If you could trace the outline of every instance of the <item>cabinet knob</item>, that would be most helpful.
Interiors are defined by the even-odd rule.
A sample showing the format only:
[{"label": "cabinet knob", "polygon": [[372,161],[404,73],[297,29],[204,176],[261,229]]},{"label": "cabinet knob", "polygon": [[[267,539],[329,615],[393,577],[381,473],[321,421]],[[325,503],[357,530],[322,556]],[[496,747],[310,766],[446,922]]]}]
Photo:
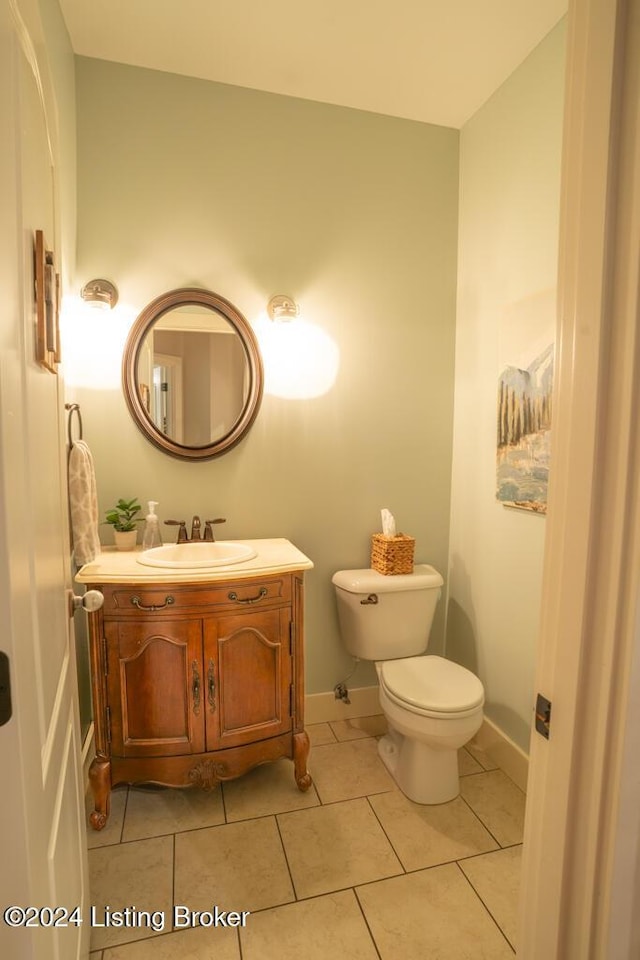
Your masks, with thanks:
[{"label": "cabinet knob", "polygon": [[88,612],[93,612],[101,608],[104,602],[104,597],[101,591],[93,589],[85,592],[85,594],[80,596],[69,593],[69,607],[70,617],[72,617],[75,611],[81,608]]}]

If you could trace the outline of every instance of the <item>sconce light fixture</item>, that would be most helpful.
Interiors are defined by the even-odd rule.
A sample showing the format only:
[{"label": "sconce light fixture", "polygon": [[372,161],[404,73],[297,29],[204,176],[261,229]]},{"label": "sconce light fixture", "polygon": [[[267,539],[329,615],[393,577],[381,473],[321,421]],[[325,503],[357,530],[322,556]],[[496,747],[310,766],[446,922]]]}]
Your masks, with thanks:
[{"label": "sconce light fixture", "polygon": [[267,307],[267,313],[271,320],[276,321],[290,321],[299,316],[300,312],[299,308],[295,301],[290,297],[283,295],[274,295],[269,301]]},{"label": "sconce light fixture", "polygon": [[112,309],[118,303],[118,292],[116,286],[110,281],[103,279],[94,279],[85,284],[81,291],[81,297],[90,307],[101,309]]},{"label": "sconce light fixture", "polygon": [[327,333],[303,316],[297,303],[290,296],[276,295],[269,300],[266,311],[267,317],[263,314],[256,327],[263,358],[265,373],[265,393],[287,399],[305,399],[320,396],[330,390],[336,379],[339,363],[339,352],[337,346]]}]

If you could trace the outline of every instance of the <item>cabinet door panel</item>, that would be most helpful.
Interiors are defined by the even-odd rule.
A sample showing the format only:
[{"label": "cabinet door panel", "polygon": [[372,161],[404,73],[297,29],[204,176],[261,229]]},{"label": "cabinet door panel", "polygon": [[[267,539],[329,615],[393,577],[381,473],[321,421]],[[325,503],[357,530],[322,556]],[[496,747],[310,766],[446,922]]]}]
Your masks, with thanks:
[{"label": "cabinet door panel", "polygon": [[289,645],[290,607],[278,610],[251,612],[205,621],[205,665],[218,663],[215,710],[207,709],[207,749],[240,745],[286,732],[292,728],[291,709],[291,659]]},{"label": "cabinet door panel", "polygon": [[201,752],[204,748],[202,652],[201,621],[166,621],[161,623],[125,623],[104,625],[108,648],[108,680],[111,721],[112,753],[119,756],[165,756]]}]

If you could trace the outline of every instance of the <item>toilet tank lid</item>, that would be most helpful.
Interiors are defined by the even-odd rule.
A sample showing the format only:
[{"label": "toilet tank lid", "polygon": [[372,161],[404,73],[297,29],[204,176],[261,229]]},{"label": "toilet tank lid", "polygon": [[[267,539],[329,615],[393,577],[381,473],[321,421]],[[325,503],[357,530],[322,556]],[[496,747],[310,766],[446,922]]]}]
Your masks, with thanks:
[{"label": "toilet tank lid", "polygon": [[425,564],[416,564],[412,574],[390,575],[385,575],[371,569],[342,570],[335,573],[331,579],[335,586],[352,593],[385,593],[438,588],[443,585],[443,579],[439,572],[429,565]]}]

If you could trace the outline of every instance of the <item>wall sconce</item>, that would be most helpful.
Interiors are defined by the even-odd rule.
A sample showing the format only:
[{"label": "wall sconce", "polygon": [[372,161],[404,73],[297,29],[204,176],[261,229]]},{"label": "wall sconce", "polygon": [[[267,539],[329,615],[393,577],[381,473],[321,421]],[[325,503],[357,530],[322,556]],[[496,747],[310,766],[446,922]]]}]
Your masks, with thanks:
[{"label": "wall sconce", "polygon": [[81,297],[87,304],[93,308],[102,309],[112,309],[118,303],[118,292],[116,286],[108,280],[102,279],[94,279],[85,284],[81,291]]},{"label": "wall sconce", "polygon": [[330,390],[336,379],[339,363],[339,354],[337,346],[327,333],[304,317],[295,301],[290,296],[276,295],[268,301],[266,314],[255,326],[263,357],[265,372],[265,393],[287,399],[306,399],[323,395]]},{"label": "wall sconce", "polygon": [[292,298],[284,295],[275,295],[268,301],[267,310],[268,315],[272,321],[290,321],[299,316],[300,312],[299,307]]},{"label": "wall sconce", "polygon": [[121,375],[122,355],[127,334],[139,310],[122,300],[115,285],[110,281],[103,279],[92,279],[74,293],[63,297],[61,313],[61,335],[64,359],[64,379],[66,385],[94,390],[104,390],[121,389]]}]

